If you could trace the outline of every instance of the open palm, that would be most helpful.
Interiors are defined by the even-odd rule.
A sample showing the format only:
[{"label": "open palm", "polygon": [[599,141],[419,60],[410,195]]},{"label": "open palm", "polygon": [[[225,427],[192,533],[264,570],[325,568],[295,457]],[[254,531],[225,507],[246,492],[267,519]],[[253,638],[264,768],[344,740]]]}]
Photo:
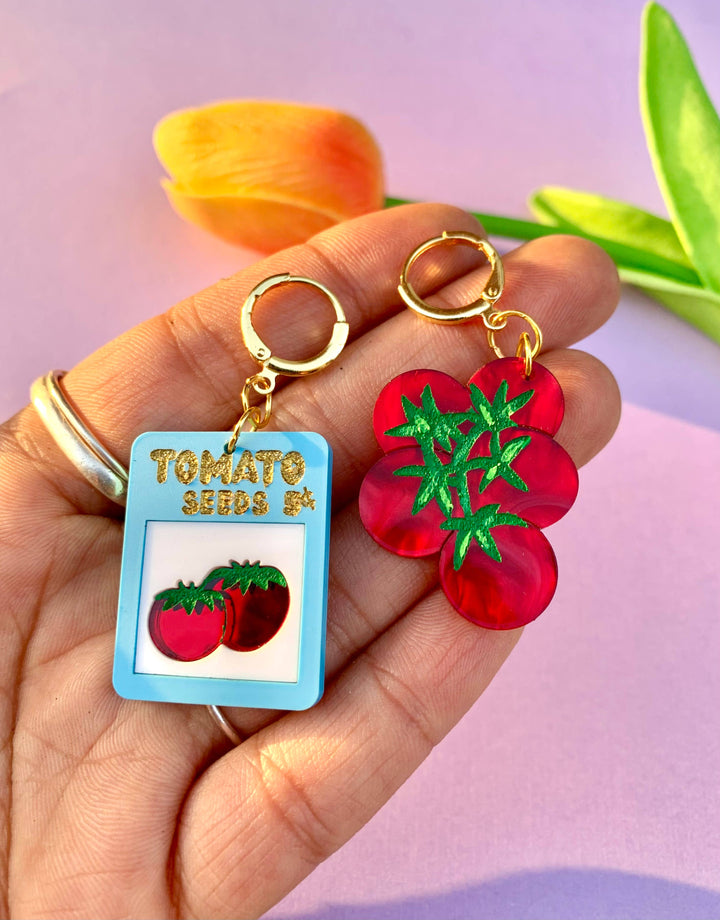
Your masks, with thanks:
[{"label": "open palm", "polygon": [[[265,277],[284,271],[319,279],[338,295],[348,316],[351,340],[340,360],[322,374],[285,385],[274,399],[274,429],[319,431],[334,448],[334,469],[326,692],[320,703],[307,712],[228,711],[245,741],[233,748],[202,707],[128,701],[115,696],[111,678],[122,531],[119,511],[89,486],[61,454],[30,407],[1,427],[0,573],[4,603],[0,616],[3,848],[9,914],[24,917],[236,917],[262,914],[356,832],[393,793],[482,692],[517,640],[520,631],[492,632],[474,626],[453,611],[436,584],[437,561],[398,558],[377,546],[361,527],[355,502],[362,475],[379,455],[370,424],[375,397],[390,377],[414,367],[434,367],[465,380],[490,357],[480,322],[451,327],[430,325],[402,308],[394,288],[401,264],[416,244],[445,230],[479,231],[472,217],[440,205],[419,205],[371,215],[326,231],[308,244],[275,255],[139,326],[85,360],[64,379],[65,389],[100,440],[125,464],[133,438],[143,431],[228,429],[238,416],[238,391],[254,366],[243,348],[238,325],[239,307],[250,289]],[[617,277],[609,259],[591,244],[566,236],[532,242],[507,256],[503,308],[528,310],[543,327],[547,350],[540,360],[558,377],[565,391],[567,416],[557,437],[579,466],[592,457],[610,438],[620,413],[617,389],[608,369],[585,353],[562,350],[603,323],[617,302]],[[306,354],[326,340],[322,300],[295,286],[269,299],[262,333],[284,357]],[[417,271],[417,290],[452,306],[475,299],[484,284],[476,253],[430,253]]]}]

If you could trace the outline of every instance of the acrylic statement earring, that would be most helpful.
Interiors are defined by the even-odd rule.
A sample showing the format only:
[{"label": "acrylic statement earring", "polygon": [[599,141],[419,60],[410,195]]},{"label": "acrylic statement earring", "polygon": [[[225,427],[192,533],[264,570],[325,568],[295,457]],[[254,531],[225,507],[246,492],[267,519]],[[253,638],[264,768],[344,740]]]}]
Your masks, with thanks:
[{"label": "acrylic statement earring", "polygon": [[[216,706],[304,709],[316,702],[323,690],[330,503],[331,450],[320,434],[264,431],[271,417],[273,393],[278,375],[301,376],[326,368],[343,350],[349,327],[337,298],[319,282],[283,274],[266,279],[251,292],[241,310],[241,331],[247,349],[261,367],[244,382],[241,415],[232,432],[147,432],[136,439],[131,455],[114,673],[114,687],[124,698],[207,704],[231,737]],[[336,317],[329,345],[309,361],[291,361],[275,357],[253,327],[253,310],[259,298],[271,288],[300,282],[318,289],[331,301]],[[260,405],[250,403],[254,393],[264,398]]]},{"label": "acrylic statement earring", "polygon": [[[478,625],[494,629],[512,629],[532,621],[548,606],[557,585],[557,564],[552,548],[541,530],[561,518],[574,502],[578,487],[577,469],[568,454],[553,438],[562,420],[565,402],[557,379],[535,360],[543,344],[539,327],[528,315],[516,310],[495,310],[505,279],[499,254],[487,241],[468,233],[447,232],[422,244],[409,257],[402,271],[399,292],[408,307],[435,322],[461,322],[480,316],[487,330],[488,343],[498,357],[477,371],[465,386],[446,373],[430,369],[408,371],[391,380],[379,395],[374,412],[374,432],[385,455],[367,472],[359,495],[360,516],[366,529],[379,544],[398,555],[416,557],[439,553],[440,582],[447,598],[458,612]],[[492,272],[478,301],[448,311],[434,308],[419,297],[407,277],[412,266],[425,251],[442,244],[473,246],[487,256]],[[527,322],[535,340],[525,331],[520,334],[515,358],[503,356],[495,337],[512,316]]]}]

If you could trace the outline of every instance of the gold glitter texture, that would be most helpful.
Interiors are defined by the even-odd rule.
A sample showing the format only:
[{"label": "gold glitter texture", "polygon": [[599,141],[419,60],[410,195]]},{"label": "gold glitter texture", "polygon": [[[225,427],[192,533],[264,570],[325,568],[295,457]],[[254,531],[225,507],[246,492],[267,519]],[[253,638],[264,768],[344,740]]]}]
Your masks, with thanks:
[{"label": "gold glitter texture", "polygon": [[173,460],[177,457],[177,451],[170,449],[155,449],[150,452],[150,459],[158,463],[157,474],[157,482],[162,484],[167,481],[168,470],[169,462]]},{"label": "gold glitter texture", "polygon": [[296,451],[290,451],[283,456],[281,463],[281,475],[285,482],[290,485],[296,485],[301,481],[305,473],[305,463],[304,459],[300,453]]}]

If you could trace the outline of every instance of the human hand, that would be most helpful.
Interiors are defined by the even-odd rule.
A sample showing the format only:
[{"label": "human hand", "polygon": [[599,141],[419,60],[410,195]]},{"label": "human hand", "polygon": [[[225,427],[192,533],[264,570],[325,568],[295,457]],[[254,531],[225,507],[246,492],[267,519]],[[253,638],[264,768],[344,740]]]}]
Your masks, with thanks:
[{"label": "human hand", "polygon": [[[2,863],[10,914],[25,917],[253,917],[267,910],[356,832],[395,791],[484,690],[522,632],[482,630],[455,613],[436,584],[437,560],[399,558],[376,545],[360,524],[356,499],[362,476],[379,454],[372,431],[372,407],[385,382],[413,367],[435,367],[464,381],[490,357],[481,323],[433,326],[401,307],[394,285],[406,256],[418,243],[445,230],[478,230],[472,217],[442,205],[419,205],[382,212],[334,227],[302,246],[277,254],[146,322],[90,356],[64,378],[64,388],[101,442],[126,465],[132,440],[144,430],[229,429],[238,417],[238,392],[254,365],[239,336],[239,307],[250,289],[268,275],[289,271],[321,280],[338,295],[349,320],[351,341],[341,359],[321,374],[285,384],[274,399],[274,428],[316,431],[328,439],[335,454],[325,697],[312,709],[288,714],[255,710],[227,710],[245,741],[233,749],[202,707],[129,701],[115,695],[111,679],[122,532],[117,508],[96,493],[59,451],[33,409],[27,408],[0,428],[3,462],[0,484],[0,577],[5,590],[0,637],[2,809],[7,828]],[[543,329],[547,349],[539,359],[561,381],[567,410],[557,438],[580,466],[604,446],[618,422],[620,396],[606,367],[582,352],[562,350],[603,323],[618,301],[617,273],[605,253],[580,239],[556,236],[525,245],[505,257],[506,287],[501,307],[529,311]],[[261,334],[285,357],[309,353],[326,339],[313,295],[294,285],[259,316]],[[416,288],[452,305],[473,301],[484,284],[478,256],[464,249],[429,253],[417,270]]]}]

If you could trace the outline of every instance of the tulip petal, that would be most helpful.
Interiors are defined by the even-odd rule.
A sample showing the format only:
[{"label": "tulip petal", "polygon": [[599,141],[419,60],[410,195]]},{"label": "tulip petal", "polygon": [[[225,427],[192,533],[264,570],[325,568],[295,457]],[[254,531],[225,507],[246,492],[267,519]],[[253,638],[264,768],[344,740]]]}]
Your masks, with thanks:
[{"label": "tulip petal", "polygon": [[303,242],[315,234],[337,223],[337,219],[333,216],[298,204],[265,198],[242,197],[229,195],[219,196],[190,194],[177,185],[165,180],[162,184],[173,207],[180,216],[214,234],[229,243],[263,252],[271,252]]},{"label": "tulip petal", "polygon": [[371,134],[357,120],[334,110],[294,104],[245,100],[218,103],[195,109],[172,113],[158,123],[154,135],[155,152],[174,181],[163,183],[173,206],[183,216],[233,243],[269,251],[296,243],[337,222],[381,208],[384,200],[381,154]]}]

